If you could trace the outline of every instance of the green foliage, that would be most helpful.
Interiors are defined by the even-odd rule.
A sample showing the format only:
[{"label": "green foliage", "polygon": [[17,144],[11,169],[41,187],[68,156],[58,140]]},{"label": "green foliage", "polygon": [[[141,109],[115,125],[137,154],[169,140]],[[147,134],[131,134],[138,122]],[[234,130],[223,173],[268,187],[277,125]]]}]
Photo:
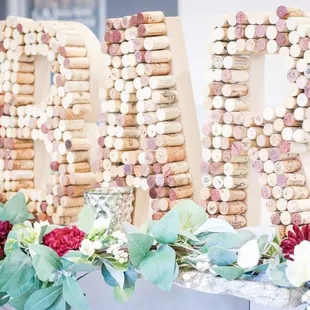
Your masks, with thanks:
[{"label": "green foliage", "polygon": [[16,249],[9,254],[5,259],[1,266],[0,275],[0,291],[6,291],[13,290],[17,287],[21,287],[34,278],[35,272],[34,268],[32,267],[32,263],[31,258],[24,253],[20,249]]},{"label": "green foliage", "polygon": [[122,289],[121,287],[117,286],[118,287],[114,287],[114,296],[117,301],[121,303],[122,303],[130,299],[132,296],[135,290],[135,286],[130,287],[128,288],[124,288]]},{"label": "green foliage", "polygon": [[168,212],[162,219],[154,223],[152,227],[152,234],[156,240],[160,243],[167,244],[176,242],[178,238],[179,220],[179,215],[176,211],[172,210],[173,211]]},{"label": "green foliage", "polygon": [[208,251],[208,256],[212,264],[220,266],[228,266],[232,264],[237,261],[237,256],[235,252],[234,252],[218,246],[212,246],[214,247],[210,247]]},{"label": "green foliage", "polygon": [[19,247],[17,237],[16,231],[13,230],[12,229],[8,235],[7,240],[5,244],[4,249],[6,256],[7,256],[13,251],[20,248]]},{"label": "green foliage", "polygon": [[64,282],[63,285],[63,295],[65,300],[73,309],[78,310],[90,310],[90,307],[85,297],[81,288],[76,280],[75,280],[71,277],[67,277]]},{"label": "green foliage", "polygon": [[174,206],[173,210],[179,214],[180,218],[180,230],[186,230],[184,231],[194,232],[207,220],[207,216],[205,211],[191,200],[185,200],[178,203]]},{"label": "green foliage", "polygon": [[23,222],[27,220],[28,218],[28,212],[27,205],[24,194],[22,193],[17,193],[17,194],[13,196],[10,200],[6,202],[2,211],[0,214],[0,220],[4,221],[8,221],[12,224],[18,224]]},{"label": "green foliage", "polygon": [[175,252],[171,247],[167,245],[163,245],[156,251],[150,251],[140,264],[140,270],[144,278],[151,282],[163,290],[168,291],[171,289],[174,280],[175,270],[175,260],[176,256]]},{"label": "green foliage", "polygon": [[62,287],[63,286],[59,285],[58,286],[54,286],[42,289],[37,291],[33,294],[31,296],[27,301],[25,305],[24,310],[43,310],[47,309],[53,305],[58,299],[61,296],[62,292]]},{"label": "green foliage", "polygon": [[277,286],[284,287],[293,287],[288,280],[286,276],[286,272],[285,272],[287,265],[286,263],[282,263],[278,265],[277,265],[270,273],[272,281],[273,284]]},{"label": "green foliage", "polygon": [[240,278],[243,274],[245,270],[239,267],[225,266],[213,266],[212,269],[215,272],[220,276],[225,279],[230,281],[233,280]]},{"label": "green foliage", "polygon": [[12,299],[10,300],[9,304],[18,310],[23,310],[25,305],[25,304],[32,294],[33,294],[40,289],[40,282],[37,277],[28,282],[23,286],[13,289],[15,290],[10,290],[9,293]]},{"label": "green foliage", "polygon": [[133,233],[128,235],[128,244],[130,259],[131,263],[134,268],[138,268],[141,262],[146,256],[150,250],[154,242],[154,238],[148,235],[147,235],[140,233]]},{"label": "green foliage", "polygon": [[125,276],[123,271],[115,269],[107,262],[103,262],[101,269],[102,274],[106,283],[110,286],[115,287],[119,286],[122,288],[123,288],[125,280]]},{"label": "green foliage", "polygon": [[125,280],[124,285],[124,289],[130,288],[134,286],[138,278],[138,274],[130,265],[129,268],[124,272]]},{"label": "green foliage", "polygon": [[10,296],[5,292],[1,293],[3,292],[0,292],[0,307],[1,307],[7,304],[10,299]]},{"label": "green foliage", "polygon": [[82,209],[79,215],[78,220],[78,228],[86,233],[86,234],[89,233],[95,221],[96,217],[93,209],[91,205],[85,205]]}]

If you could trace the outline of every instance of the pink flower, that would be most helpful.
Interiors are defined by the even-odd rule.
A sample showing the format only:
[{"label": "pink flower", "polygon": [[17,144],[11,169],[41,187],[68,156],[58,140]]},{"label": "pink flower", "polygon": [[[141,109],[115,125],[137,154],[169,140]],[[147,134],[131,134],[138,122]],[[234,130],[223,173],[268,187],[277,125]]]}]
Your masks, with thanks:
[{"label": "pink flower", "polygon": [[12,229],[12,225],[9,222],[5,221],[0,221],[0,259],[5,257],[4,248],[7,238],[7,237],[9,233]]},{"label": "pink flower", "polygon": [[85,235],[85,233],[80,230],[75,226],[70,227],[60,228],[55,229],[43,237],[43,244],[51,248],[61,257],[71,250],[78,250]]},{"label": "pink flower", "polygon": [[301,242],[305,240],[310,241],[310,224],[308,224],[300,228],[296,225],[293,226],[293,232],[291,231],[288,232],[288,237],[282,241],[281,245],[280,245],[283,251],[283,253],[286,259],[292,260],[294,259],[290,256],[295,254],[294,253],[295,246],[299,245]]}]

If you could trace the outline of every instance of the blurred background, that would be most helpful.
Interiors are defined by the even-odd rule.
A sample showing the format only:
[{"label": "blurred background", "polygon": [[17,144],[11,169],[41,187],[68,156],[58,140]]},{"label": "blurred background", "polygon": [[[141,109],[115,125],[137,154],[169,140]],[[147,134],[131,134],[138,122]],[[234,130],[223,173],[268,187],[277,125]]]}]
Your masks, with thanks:
[{"label": "blurred background", "polygon": [[[204,88],[206,81],[208,45],[211,41],[212,28],[211,23],[213,17],[219,14],[236,12],[240,10],[247,11],[275,11],[280,4],[291,6],[298,6],[310,13],[310,0],[282,0],[278,1],[262,0],[258,1],[240,0],[219,0],[215,1],[205,0],[0,0],[0,19],[5,19],[7,15],[12,15],[30,17],[37,20],[72,20],[80,22],[87,26],[102,40],[104,29],[105,19],[111,17],[119,17],[134,14],[141,11],[160,10],[164,12],[166,16],[181,16],[184,33],[196,107],[200,128],[204,121]],[[114,301],[111,289],[104,285],[100,275],[96,273],[83,279],[83,288],[94,310],[104,309],[119,310],[123,309],[130,310],[166,310],[174,308],[180,310],[196,309],[219,310],[272,310],[273,308],[260,306],[243,299],[228,296],[208,295],[175,287],[171,293],[165,293],[160,291],[144,281],[139,281],[136,294],[131,301],[121,306]],[[265,86],[265,100],[264,105],[276,105],[286,98],[285,88],[287,84],[285,71],[282,60],[277,56],[267,56],[265,60],[265,78],[261,81]]]}]

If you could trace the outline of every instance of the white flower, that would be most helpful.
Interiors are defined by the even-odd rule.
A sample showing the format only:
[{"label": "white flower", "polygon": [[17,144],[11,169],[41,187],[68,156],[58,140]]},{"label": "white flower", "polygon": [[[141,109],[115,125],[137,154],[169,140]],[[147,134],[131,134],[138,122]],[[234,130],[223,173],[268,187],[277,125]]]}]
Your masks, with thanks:
[{"label": "white flower", "polygon": [[94,245],[93,242],[87,239],[84,239],[81,244],[80,249],[79,249],[81,253],[89,257],[93,255],[95,251]]},{"label": "white flower", "polygon": [[238,257],[237,262],[240,267],[245,269],[254,267],[258,264],[260,256],[260,253],[258,245],[257,240],[250,240],[240,248],[238,255]]},{"label": "white flower", "polygon": [[294,261],[287,260],[286,276],[291,284],[297,287],[299,287],[305,283],[306,282],[310,280],[310,259],[309,261],[310,253],[310,242],[308,241],[302,241],[300,244],[295,247],[293,257]]},{"label": "white flower", "polygon": [[302,302],[305,303],[308,301],[308,297],[307,294],[304,294],[302,297]]},{"label": "white flower", "polygon": [[94,241],[93,243],[95,250],[100,250],[102,247],[102,242],[98,240]]},{"label": "white flower", "polygon": [[184,278],[182,279],[186,282],[189,282],[191,280],[192,276],[190,273],[184,273],[182,277]]},{"label": "white flower", "polygon": [[119,261],[120,264],[124,264],[126,261],[124,258],[120,258]]},{"label": "white flower", "polygon": [[93,229],[94,228],[100,231],[104,231],[108,228],[110,224],[110,220],[109,219],[102,217],[100,217],[96,219],[93,225]]},{"label": "white flower", "polygon": [[204,269],[204,264],[201,262],[197,262],[196,265],[197,270],[200,271]]}]

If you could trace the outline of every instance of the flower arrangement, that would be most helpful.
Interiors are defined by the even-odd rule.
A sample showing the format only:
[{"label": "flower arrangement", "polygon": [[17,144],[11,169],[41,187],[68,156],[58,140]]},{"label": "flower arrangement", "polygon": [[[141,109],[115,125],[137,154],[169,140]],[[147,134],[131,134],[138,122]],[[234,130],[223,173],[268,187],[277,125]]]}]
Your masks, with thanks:
[{"label": "flower arrangement", "polygon": [[[289,238],[282,242],[282,249],[278,237],[273,227],[268,233],[250,229],[235,230],[227,222],[217,219],[208,219],[204,211],[192,201],[184,201],[179,203],[158,222],[150,221],[139,229],[125,222],[122,231],[117,231],[108,236],[109,221],[103,218],[96,218],[91,207],[84,206],[76,226],[68,227],[58,227],[45,222],[32,224],[33,217],[28,213],[25,198],[22,193],[18,193],[4,205],[0,205],[0,254],[3,259],[0,263],[0,306],[7,303],[17,309],[90,309],[79,283],[77,274],[83,272],[82,277],[93,271],[100,269],[105,282],[113,288],[115,298],[119,301],[124,301],[130,298],[135,289],[135,283],[139,277],[143,277],[161,289],[169,291],[181,271],[196,270],[197,274],[207,272],[212,276],[219,276],[229,280],[239,279],[256,280],[264,278],[279,286],[288,287],[299,286],[310,280],[310,270],[308,260],[310,253],[310,244],[308,236],[308,228],[299,229],[295,227]],[[190,287],[191,276],[184,271],[183,280],[186,286]],[[308,302],[308,295],[304,295],[303,301]]]}]

